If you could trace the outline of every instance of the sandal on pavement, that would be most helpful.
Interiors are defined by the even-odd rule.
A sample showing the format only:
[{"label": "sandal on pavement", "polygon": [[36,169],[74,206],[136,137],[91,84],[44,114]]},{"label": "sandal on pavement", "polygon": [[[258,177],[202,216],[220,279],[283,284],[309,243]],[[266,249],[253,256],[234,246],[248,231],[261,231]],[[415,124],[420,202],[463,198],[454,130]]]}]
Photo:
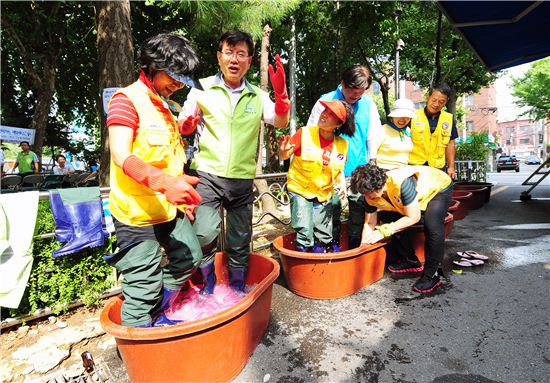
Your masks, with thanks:
[{"label": "sandal on pavement", "polygon": [[453,264],[463,267],[466,267],[479,266],[484,264],[484,261],[476,259],[469,259],[461,258],[461,259],[457,261],[453,261]]},{"label": "sandal on pavement", "polygon": [[486,256],[478,253],[475,251],[469,250],[467,250],[463,252],[457,252],[458,255],[463,258],[470,259],[475,259],[485,261],[489,259],[490,258]]}]

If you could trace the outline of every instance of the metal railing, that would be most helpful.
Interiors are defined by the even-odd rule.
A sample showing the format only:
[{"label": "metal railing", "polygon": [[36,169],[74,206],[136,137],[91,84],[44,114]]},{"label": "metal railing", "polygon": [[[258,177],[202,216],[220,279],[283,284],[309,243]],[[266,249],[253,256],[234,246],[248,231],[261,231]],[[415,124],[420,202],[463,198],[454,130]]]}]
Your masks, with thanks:
[{"label": "metal railing", "polygon": [[467,181],[486,182],[487,174],[487,165],[486,161],[476,161],[469,160],[465,161],[455,161],[455,166],[457,174],[457,181]]}]

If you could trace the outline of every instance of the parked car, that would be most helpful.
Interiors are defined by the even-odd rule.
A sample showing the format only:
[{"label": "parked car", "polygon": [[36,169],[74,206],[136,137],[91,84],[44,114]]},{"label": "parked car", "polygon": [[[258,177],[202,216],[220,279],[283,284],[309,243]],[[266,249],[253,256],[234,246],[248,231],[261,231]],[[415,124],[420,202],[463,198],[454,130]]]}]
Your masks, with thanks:
[{"label": "parked car", "polygon": [[530,155],[525,161],[526,164],[530,164],[539,165],[541,164],[541,159],[537,157],[539,156],[534,155]]},{"label": "parked car", "polygon": [[520,170],[520,163],[515,156],[501,155],[498,160],[497,163],[497,172],[501,172],[501,170],[514,170],[517,172],[521,171]]}]

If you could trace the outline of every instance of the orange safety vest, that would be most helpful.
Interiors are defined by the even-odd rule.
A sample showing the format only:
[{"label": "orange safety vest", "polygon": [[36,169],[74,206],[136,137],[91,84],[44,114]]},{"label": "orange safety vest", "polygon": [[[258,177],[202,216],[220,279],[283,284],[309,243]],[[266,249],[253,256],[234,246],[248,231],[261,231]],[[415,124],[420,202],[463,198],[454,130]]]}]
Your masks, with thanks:
[{"label": "orange safety vest", "polygon": [[451,184],[451,178],[445,173],[435,168],[423,166],[404,166],[404,167],[391,170],[387,172],[386,193],[389,201],[382,197],[372,200],[366,198],[366,202],[370,205],[384,211],[393,211],[405,215],[405,207],[401,200],[401,184],[409,177],[415,175],[417,179],[417,196],[420,208],[424,212],[428,204],[435,195],[446,188]]},{"label": "orange safety vest", "polygon": [[289,191],[296,193],[307,199],[317,198],[319,202],[327,201],[332,197],[334,184],[336,179],[343,170],[345,164],[348,144],[346,140],[338,136],[335,136],[332,150],[328,166],[323,167],[323,150],[320,145],[319,130],[318,126],[302,127],[301,140],[301,156],[294,156],[291,162],[287,176],[288,180],[287,186]]},{"label": "orange safety vest", "polygon": [[416,109],[416,117],[411,120],[411,132],[413,144],[413,149],[409,157],[409,164],[414,165],[424,165],[427,161],[429,166],[440,169],[446,165],[446,157],[445,152],[450,139],[453,122],[453,115],[445,111],[441,111],[435,131],[431,134],[428,118],[423,109]]},{"label": "orange safety vest", "polygon": [[[137,81],[129,86],[118,91],[128,97],[133,104],[138,114],[139,120],[139,126],[131,152],[150,165],[154,166],[173,176],[179,176],[183,174],[183,167],[186,160],[183,144],[176,122],[171,113],[163,113],[157,109],[152,100],[157,104],[163,104],[168,110],[168,105],[141,81]],[[184,205],[177,207],[168,202],[164,194],[152,190],[128,177],[121,168],[116,165],[111,156],[110,171],[110,188],[109,205],[112,215],[122,223],[132,226],[146,226],[174,220],[178,209],[183,210]]]}]

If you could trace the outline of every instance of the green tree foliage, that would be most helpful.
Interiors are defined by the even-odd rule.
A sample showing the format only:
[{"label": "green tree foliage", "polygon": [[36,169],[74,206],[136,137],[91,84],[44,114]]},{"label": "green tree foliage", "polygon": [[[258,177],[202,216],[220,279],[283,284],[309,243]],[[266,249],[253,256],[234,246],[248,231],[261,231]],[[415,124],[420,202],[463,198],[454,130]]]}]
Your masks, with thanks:
[{"label": "green tree foliage", "polygon": [[517,98],[517,105],[528,108],[528,112],[533,119],[543,119],[550,118],[550,56],[533,63],[531,67],[523,76],[513,79],[513,96]]},{"label": "green tree foliage", "polygon": [[488,132],[471,132],[466,143],[457,144],[456,157],[457,160],[466,160],[481,161],[485,161],[487,155],[490,151],[486,144],[488,143],[487,136]]},{"label": "green tree foliage", "polygon": [[66,139],[71,123],[76,120],[82,124],[93,125],[97,117],[96,107],[97,89],[97,72],[96,68],[97,56],[94,49],[93,33],[94,29],[94,16],[93,3],[77,2],[11,2],[3,1],[1,5],[2,17],[2,123],[24,127],[31,127],[37,130],[35,138],[35,151],[40,155],[44,144],[50,146],[64,146],[69,144]]},{"label": "green tree foliage", "polygon": [[[292,14],[296,21],[297,69],[297,120],[305,123],[313,106],[321,94],[334,90],[340,82],[342,72],[348,67],[354,64],[368,65],[379,78],[393,74],[392,64],[389,60],[392,54],[396,30],[392,20],[395,4],[391,2],[301,2],[299,6]],[[286,47],[291,35],[289,23],[284,23],[279,27],[274,29],[272,36],[272,46],[277,47]]]},{"label": "green tree foliage", "polygon": [[[462,38],[452,27],[443,16],[440,37],[438,42],[438,19],[439,11],[434,2],[406,2],[403,7],[403,12],[400,24],[400,32],[405,43],[405,47],[402,53],[402,70],[407,80],[419,83],[422,87],[427,89],[436,82],[445,82],[454,89],[455,94],[449,101],[447,108],[451,113],[455,112],[456,97],[462,94],[473,94],[478,92],[480,88],[489,85],[496,79],[496,75],[488,72],[481,62],[477,59],[472,50]],[[439,42],[440,48],[439,62],[436,62],[436,49]]]}]

